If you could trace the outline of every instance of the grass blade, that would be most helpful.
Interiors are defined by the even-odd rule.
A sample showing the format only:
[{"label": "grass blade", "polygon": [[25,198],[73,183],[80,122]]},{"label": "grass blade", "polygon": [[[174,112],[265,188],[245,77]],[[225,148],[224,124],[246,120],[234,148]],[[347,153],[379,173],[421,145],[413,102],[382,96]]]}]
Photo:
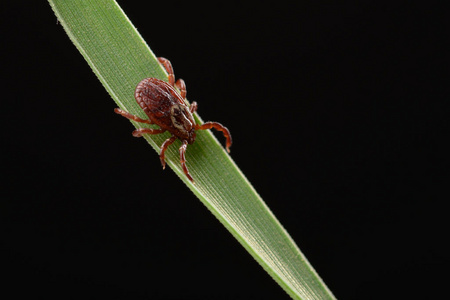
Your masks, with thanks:
[{"label": "grass blade", "polygon": [[[192,184],[185,176],[180,166],[178,153],[179,141],[169,148],[166,155],[168,164],[180,178],[246,249],[293,299],[335,299],[290,237],[225,151],[223,147],[209,131],[200,131],[194,144],[188,147],[188,167],[197,184]],[[134,100],[133,93],[138,82],[147,77],[154,77],[166,80],[167,75],[147,45],[115,1],[111,0],[87,0],[81,1],[49,0],[51,6],[69,37],[84,57],[105,88],[119,107],[145,119],[145,115]],[[169,133],[151,136],[146,134],[145,138],[157,152]],[[143,127],[142,124],[132,122],[135,127]],[[197,115],[197,121],[202,123]]]}]

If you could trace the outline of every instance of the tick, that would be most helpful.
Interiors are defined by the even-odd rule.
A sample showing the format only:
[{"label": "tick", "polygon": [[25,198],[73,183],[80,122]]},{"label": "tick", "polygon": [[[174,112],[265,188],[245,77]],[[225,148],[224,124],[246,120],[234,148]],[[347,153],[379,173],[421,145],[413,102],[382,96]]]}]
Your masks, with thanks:
[{"label": "tick", "polygon": [[182,144],[179,149],[180,161],[183,170],[188,179],[192,182],[194,181],[188,170],[186,163],[185,154],[188,144],[193,144],[196,137],[196,130],[204,130],[213,128],[224,133],[226,140],[226,150],[230,153],[230,147],[232,143],[232,139],[229,130],[221,124],[216,122],[206,122],[201,125],[196,124],[192,114],[197,110],[198,106],[196,102],[192,102],[189,108],[186,104],[186,86],[183,80],[179,79],[175,82],[174,72],[170,61],[160,56],[157,61],[164,67],[168,74],[168,82],[163,81],[156,78],[148,78],[144,79],[137,85],[134,95],[137,102],[149,119],[143,119],[118,108],[113,110],[124,117],[137,122],[149,124],[155,124],[161,127],[156,129],[146,128],[140,128],[133,131],[132,135],[135,137],[140,137],[144,134],[159,134],[168,131],[171,135],[161,146],[160,154],[159,156],[163,169],[165,169],[165,151],[176,139],[180,139]]}]

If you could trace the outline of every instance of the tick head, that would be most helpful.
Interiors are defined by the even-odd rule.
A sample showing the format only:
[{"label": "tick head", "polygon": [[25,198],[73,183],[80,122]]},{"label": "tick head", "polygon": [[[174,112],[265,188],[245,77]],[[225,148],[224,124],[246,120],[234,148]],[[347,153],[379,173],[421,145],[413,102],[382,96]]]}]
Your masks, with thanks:
[{"label": "tick head", "polygon": [[182,139],[187,140],[189,144],[192,144],[195,140],[196,135],[195,130],[195,122],[192,115],[189,110],[187,106],[181,105],[173,105],[170,110],[170,116],[172,123],[174,131],[173,133],[179,138]]}]

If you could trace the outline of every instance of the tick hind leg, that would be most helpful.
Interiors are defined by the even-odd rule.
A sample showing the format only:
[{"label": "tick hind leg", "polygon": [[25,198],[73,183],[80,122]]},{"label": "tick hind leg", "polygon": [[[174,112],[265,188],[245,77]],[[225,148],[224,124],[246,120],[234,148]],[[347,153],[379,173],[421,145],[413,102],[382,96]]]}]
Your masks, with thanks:
[{"label": "tick hind leg", "polygon": [[[150,120],[143,119],[118,108],[113,109],[117,114],[121,115],[126,118],[137,122],[149,124],[152,124]],[[166,131],[165,129],[161,129],[141,128],[137,128],[139,129],[134,130],[132,134],[135,137],[140,137],[144,134],[146,133],[151,134],[158,134],[162,133]]]},{"label": "tick hind leg", "polygon": [[142,137],[144,133],[145,134],[158,134],[163,133],[167,130],[163,129],[159,129],[143,128],[138,128],[132,132],[132,135],[135,137]]},{"label": "tick hind leg", "polygon": [[175,83],[175,77],[173,68],[171,62],[167,59],[163,57],[158,57],[157,59],[164,68],[168,74],[168,81],[170,85],[178,88],[180,92],[181,97],[184,99],[186,98],[186,85],[183,79],[178,79]]},{"label": "tick hind leg", "polygon": [[183,170],[188,179],[193,183],[194,183],[194,181],[187,168],[186,163],[185,154],[187,147],[188,143],[186,139],[182,141],[182,145],[179,149],[180,157],[180,162]]},{"label": "tick hind leg", "polygon": [[174,86],[175,82],[174,70],[169,60],[163,57],[157,57],[158,60],[164,68],[168,74],[168,81],[171,86]]},{"label": "tick hind leg", "polygon": [[229,131],[226,127],[219,123],[215,122],[207,122],[202,125],[196,125],[196,130],[204,130],[213,128],[223,133],[226,139],[226,149],[229,154],[230,152],[230,148],[232,144],[232,140],[231,135]]},{"label": "tick hind leg", "polygon": [[149,124],[152,124],[150,120],[141,118],[131,114],[121,109],[117,108],[114,109],[115,113],[116,113],[123,116],[124,117],[137,122]]},{"label": "tick hind leg", "polygon": [[186,85],[183,79],[178,79],[175,84],[176,87],[180,90],[180,94],[183,99],[187,98],[186,97],[187,92],[186,89]]}]

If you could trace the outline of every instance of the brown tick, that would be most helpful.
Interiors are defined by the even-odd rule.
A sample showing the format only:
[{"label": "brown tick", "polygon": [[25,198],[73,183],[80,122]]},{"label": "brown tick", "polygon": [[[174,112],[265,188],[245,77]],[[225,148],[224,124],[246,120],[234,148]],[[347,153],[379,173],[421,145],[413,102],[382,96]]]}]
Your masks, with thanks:
[{"label": "brown tick", "polygon": [[164,170],[165,166],[165,151],[177,138],[181,140],[182,145],[179,149],[181,165],[185,174],[192,183],[194,181],[186,166],[185,152],[188,144],[193,144],[196,137],[196,130],[204,130],[213,128],[222,132],[226,138],[226,150],[230,153],[229,149],[232,143],[231,135],[228,129],[219,123],[215,122],[207,122],[202,125],[196,124],[192,114],[197,111],[197,103],[193,102],[188,108],[185,101],[186,95],[186,86],[183,80],[179,79],[175,82],[174,72],[170,61],[159,56],[158,60],[168,73],[168,83],[164,81],[154,78],[147,78],[142,80],[137,86],[135,90],[135,99],[139,105],[148,116],[148,120],[140,118],[118,108],[113,110],[124,117],[137,122],[149,124],[155,124],[161,127],[156,129],[144,128],[140,128],[132,132],[133,137],[141,137],[144,133],[153,134],[158,134],[168,131],[172,134],[161,146],[160,160]]}]

